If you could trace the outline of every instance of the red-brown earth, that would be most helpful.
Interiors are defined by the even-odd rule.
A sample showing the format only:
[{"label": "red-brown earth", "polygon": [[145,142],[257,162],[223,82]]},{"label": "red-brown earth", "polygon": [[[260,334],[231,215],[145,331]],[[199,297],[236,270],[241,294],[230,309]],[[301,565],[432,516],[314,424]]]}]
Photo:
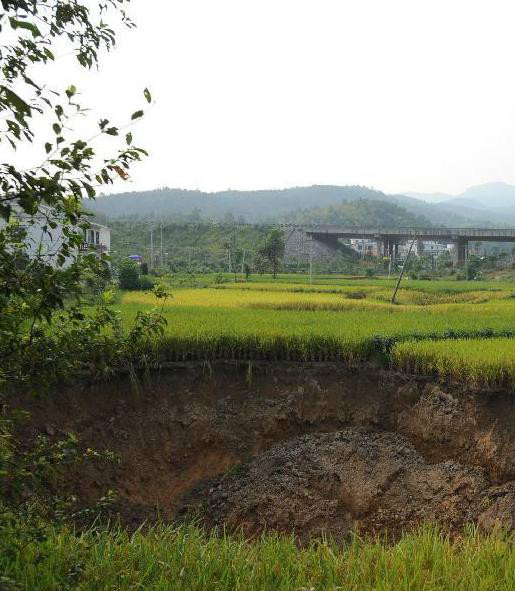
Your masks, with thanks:
[{"label": "red-brown earth", "polygon": [[476,391],[423,378],[400,376],[370,366],[351,371],[336,364],[218,364],[176,364],[136,390],[128,380],[73,387],[38,400],[24,398],[19,405],[30,408],[32,420],[22,436],[31,437],[43,432],[54,439],[69,431],[76,432],[83,447],[112,450],[122,459],[119,465],[99,463],[85,466],[68,476],[83,502],[92,503],[109,489],[117,490],[116,508],[123,522],[132,527],[159,519],[178,520],[195,513],[207,526],[224,525],[254,534],[264,530],[295,531],[303,540],[325,533],[339,537],[356,528],[365,533],[389,532],[395,535],[425,522],[438,523],[454,532],[473,521],[488,531],[497,524],[506,528],[515,528],[515,397],[512,391]]}]

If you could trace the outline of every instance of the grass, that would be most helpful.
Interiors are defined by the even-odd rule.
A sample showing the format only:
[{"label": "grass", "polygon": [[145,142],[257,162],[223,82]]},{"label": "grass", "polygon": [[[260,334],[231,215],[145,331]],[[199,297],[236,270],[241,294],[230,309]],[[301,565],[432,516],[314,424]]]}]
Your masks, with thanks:
[{"label": "grass", "polygon": [[[329,289],[334,288],[380,287],[393,290],[397,277],[374,277],[370,278],[333,274],[313,275],[312,279],[306,274],[280,274],[274,279],[271,274],[252,274],[247,281],[242,274],[201,274],[193,275],[182,273],[177,274],[163,277],[162,280],[174,287],[189,284],[193,281],[204,286],[219,286],[229,288],[233,286],[245,286],[250,288],[264,286],[268,289],[272,289],[276,285],[298,287],[321,287],[325,286]],[[515,289],[515,284],[514,280],[490,280],[472,281],[449,279],[421,280],[413,280],[405,275],[402,285],[411,290],[420,290],[428,292],[453,293],[481,290],[493,291]],[[222,283],[217,283],[221,277]]]},{"label": "grass", "polygon": [[493,591],[512,590],[515,586],[515,545],[512,537],[495,533],[484,537],[470,527],[461,538],[451,539],[430,526],[412,534],[407,534],[396,544],[386,544],[376,540],[363,541],[356,535],[348,544],[339,546],[321,541],[300,549],[293,539],[268,534],[250,543],[241,538],[203,533],[193,525],[179,527],[161,526],[131,534],[124,532],[90,531],[77,535],[67,529],[51,529],[44,540],[23,545],[15,557],[7,546],[0,555],[0,568],[5,580],[12,581],[11,589],[29,589],[33,591],[54,591],[59,588],[80,591],[130,591],[142,589],[150,591],[299,591],[373,590],[384,591]]},{"label": "grass", "polygon": [[447,341],[423,341],[415,342],[409,341],[396,344],[392,351],[392,362],[397,368],[411,373],[434,374],[474,386],[510,386],[515,384],[515,339],[505,338],[494,339],[489,340],[479,339],[457,340],[453,342]]}]

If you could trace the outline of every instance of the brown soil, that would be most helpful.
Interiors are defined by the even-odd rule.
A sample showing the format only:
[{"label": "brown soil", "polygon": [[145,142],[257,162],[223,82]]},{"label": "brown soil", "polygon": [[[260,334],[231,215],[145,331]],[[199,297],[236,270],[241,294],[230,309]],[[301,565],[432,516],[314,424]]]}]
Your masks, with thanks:
[{"label": "brown soil", "polygon": [[137,393],[125,380],[59,393],[40,401],[20,401],[33,412],[29,436],[44,432],[55,438],[68,431],[75,431],[85,447],[114,450],[122,459],[119,466],[101,464],[85,467],[71,476],[84,502],[92,502],[111,488],[119,491],[117,507],[123,521],[131,526],[161,518],[178,519],[191,512],[199,513],[207,525],[242,527],[249,535],[266,529],[295,532],[306,539],[324,532],[340,537],[356,526],[363,532],[399,532],[424,522],[437,522],[453,530],[472,520],[488,530],[498,524],[511,529],[515,526],[515,398],[511,392],[474,392],[425,380],[397,376],[370,367],[354,373],[335,364],[269,364],[249,366],[234,364],[176,366]]}]

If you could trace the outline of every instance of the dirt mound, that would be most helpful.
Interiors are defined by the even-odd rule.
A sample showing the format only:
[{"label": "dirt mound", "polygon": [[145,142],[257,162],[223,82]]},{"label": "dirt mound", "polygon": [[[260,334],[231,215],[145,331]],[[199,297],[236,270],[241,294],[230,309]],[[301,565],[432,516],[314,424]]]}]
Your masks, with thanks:
[{"label": "dirt mound", "polygon": [[19,440],[35,438],[42,433],[55,440],[72,430],[85,448],[112,450],[120,459],[120,463],[84,465],[68,476],[71,489],[85,505],[93,504],[110,489],[118,492],[117,514],[123,523],[133,528],[160,519],[172,521],[189,510],[203,510],[209,525],[243,526],[249,533],[263,529],[294,530],[307,538],[324,530],[339,536],[355,525],[370,532],[402,530],[423,521],[437,521],[455,530],[470,519],[489,529],[497,523],[514,528],[515,400],[512,391],[477,392],[427,379],[400,376],[369,367],[354,371],[339,364],[244,364],[235,362],[209,366],[196,364],[178,365],[156,376],[136,392],[128,379],[64,390],[43,399],[19,400],[20,406],[31,411],[32,419],[18,435]]},{"label": "dirt mound", "polygon": [[[187,502],[188,509],[201,507],[208,525],[243,527],[247,534],[254,534],[266,529],[297,532],[302,538],[310,538],[325,532],[340,538],[355,527],[370,534],[387,530],[392,533],[400,532],[423,522],[441,523],[452,529],[477,519],[483,512],[490,497],[483,468],[463,466],[451,460],[430,465],[406,439],[396,434],[349,428],[338,432],[306,435],[276,446],[228,474],[197,489]],[[487,520],[505,519],[498,510],[490,508]],[[505,504],[514,498],[497,492]]]}]

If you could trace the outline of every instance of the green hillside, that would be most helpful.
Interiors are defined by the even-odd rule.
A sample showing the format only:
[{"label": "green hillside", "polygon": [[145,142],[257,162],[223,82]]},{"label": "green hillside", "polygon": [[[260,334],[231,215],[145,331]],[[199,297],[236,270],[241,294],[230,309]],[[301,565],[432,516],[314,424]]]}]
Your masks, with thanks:
[{"label": "green hillside", "polygon": [[[149,265],[153,257],[154,267],[162,266],[168,270],[204,272],[213,271],[240,271],[246,262],[254,272],[259,266],[257,253],[272,225],[246,225],[229,222],[217,224],[194,221],[195,216],[178,215],[159,221],[150,222],[142,219],[111,219],[97,215],[98,220],[109,225],[112,231],[112,255],[115,263],[132,254],[140,254]],[[317,207],[286,215],[278,219],[275,225],[285,222],[303,223],[337,224],[349,226],[379,226],[386,227],[431,225],[426,218],[409,213],[403,207],[387,202],[364,199],[322,207]],[[335,253],[335,261],[341,261],[335,268],[342,269],[341,263],[346,262],[351,265],[355,257],[353,251],[342,246],[341,252]],[[325,270],[332,270],[330,262]]]},{"label": "green hillside", "polygon": [[243,263],[255,264],[256,252],[263,242],[270,228],[266,226],[256,226],[218,225],[167,221],[151,224],[136,220],[125,221],[115,220],[107,221],[111,228],[112,256],[115,263],[131,254],[140,254],[149,265],[153,254],[154,266],[158,267],[162,264],[165,268],[180,271],[191,270],[196,272],[240,270]]},{"label": "green hillside", "polygon": [[190,221],[224,221],[227,217],[249,223],[267,223],[276,221],[277,217],[291,217],[305,209],[337,205],[344,201],[358,201],[363,199],[386,202],[400,206],[416,216],[423,216],[434,224],[457,227],[476,226],[494,226],[509,220],[513,221],[513,216],[490,207],[475,209],[451,202],[432,203],[410,196],[397,194],[393,195],[362,186],[313,185],[315,186],[246,191],[230,190],[209,193],[197,190],[185,190],[165,187],[160,189],[100,196],[94,201],[90,201],[86,206],[97,214],[122,219],[134,217],[145,219],[173,218],[178,222],[186,218]]},{"label": "green hillside", "polygon": [[365,199],[354,201],[346,201],[325,207],[315,207],[285,216],[285,220],[300,224],[308,223],[323,224],[334,224],[350,226],[378,226],[382,227],[431,226],[431,222],[424,216],[411,213],[401,206],[384,201]]}]

